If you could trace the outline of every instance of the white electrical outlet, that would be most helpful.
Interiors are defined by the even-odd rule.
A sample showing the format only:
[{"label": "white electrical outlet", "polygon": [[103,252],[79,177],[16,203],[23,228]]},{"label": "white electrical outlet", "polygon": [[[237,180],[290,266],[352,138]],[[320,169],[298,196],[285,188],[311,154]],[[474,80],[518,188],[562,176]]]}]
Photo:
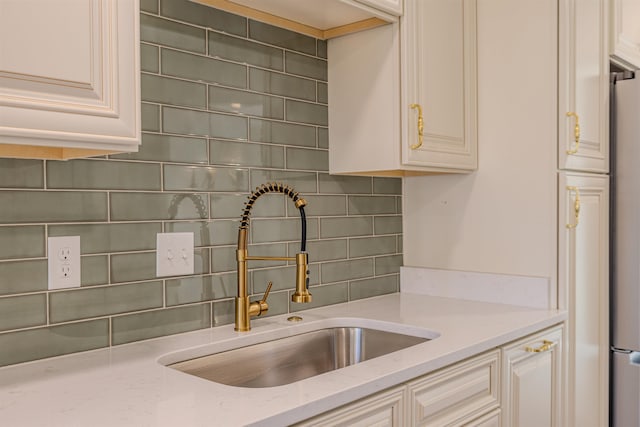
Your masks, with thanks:
[{"label": "white electrical outlet", "polygon": [[59,237],[49,237],[47,242],[48,266],[48,289],[59,289],[75,287],[80,287],[81,281],[80,246],[80,236],[61,236]]},{"label": "white electrical outlet", "polygon": [[157,240],[156,277],[167,276],[186,275],[194,273],[194,233],[183,232],[185,233],[157,233]]}]

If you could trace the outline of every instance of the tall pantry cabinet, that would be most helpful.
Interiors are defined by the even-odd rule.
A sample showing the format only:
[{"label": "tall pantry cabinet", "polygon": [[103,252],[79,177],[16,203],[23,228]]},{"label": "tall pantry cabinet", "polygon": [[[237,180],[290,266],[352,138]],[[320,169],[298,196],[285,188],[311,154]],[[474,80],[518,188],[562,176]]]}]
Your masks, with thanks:
[{"label": "tall pantry cabinet", "polygon": [[607,426],[608,418],[608,193],[609,180],[608,101],[608,0],[478,0],[477,10],[478,130],[478,170],[470,175],[456,176],[407,177],[404,181],[404,265],[445,269],[546,277],[551,304],[569,311],[566,349],[567,383],[566,426]]},{"label": "tall pantry cabinet", "polygon": [[568,420],[570,426],[608,426],[609,322],[609,134],[609,58],[608,53],[609,1],[562,0],[559,4],[559,52],[558,127],[559,209],[558,240],[559,262],[558,266],[559,306],[568,310],[568,367]]}]

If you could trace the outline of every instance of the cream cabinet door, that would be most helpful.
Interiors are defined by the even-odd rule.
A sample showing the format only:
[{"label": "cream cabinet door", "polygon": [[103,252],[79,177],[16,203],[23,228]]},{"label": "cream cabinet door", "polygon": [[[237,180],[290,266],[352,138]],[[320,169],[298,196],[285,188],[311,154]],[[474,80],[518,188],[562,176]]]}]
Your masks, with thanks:
[{"label": "cream cabinet door", "polygon": [[559,169],[606,173],[609,169],[609,143],[608,139],[609,125],[608,109],[609,103],[609,69],[608,34],[609,0],[559,0],[559,103],[558,113],[559,133]]},{"label": "cream cabinet door", "polygon": [[57,1],[45,0],[11,1],[2,0],[0,7],[0,156],[24,157],[67,158],[126,151],[137,151],[140,140],[139,0],[71,0]]},{"label": "cream cabinet door", "polygon": [[629,63],[635,67],[640,69],[640,3],[636,0],[610,0],[612,4],[611,28],[610,37],[611,44],[609,53]]},{"label": "cream cabinet door", "polygon": [[511,427],[564,427],[562,420],[562,411],[563,407],[562,396],[562,364],[563,335],[561,327],[526,338],[504,348],[504,360],[502,424]]},{"label": "cream cabinet door", "polygon": [[295,425],[298,427],[318,427],[322,426],[331,427],[401,427],[405,426],[405,387],[401,386],[363,399],[357,402],[346,405],[338,409]]},{"label": "cream cabinet door", "polygon": [[569,426],[584,427],[608,425],[609,291],[609,177],[604,175],[569,173],[562,172],[559,179],[559,259],[560,307],[568,311],[568,398]]},{"label": "cream cabinet door", "polygon": [[477,114],[476,29],[476,0],[405,0],[405,14],[401,21],[402,94],[401,101],[402,133],[402,163],[411,166],[426,166],[434,168],[472,170],[477,169]]}]

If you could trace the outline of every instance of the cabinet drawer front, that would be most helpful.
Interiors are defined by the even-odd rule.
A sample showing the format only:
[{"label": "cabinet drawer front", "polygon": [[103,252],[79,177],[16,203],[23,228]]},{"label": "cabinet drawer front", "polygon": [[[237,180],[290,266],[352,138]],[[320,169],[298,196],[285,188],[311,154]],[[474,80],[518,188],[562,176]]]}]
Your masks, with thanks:
[{"label": "cabinet drawer front", "polygon": [[481,417],[465,425],[465,427],[501,427],[501,414],[500,410],[495,410],[497,411],[492,412]]},{"label": "cabinet drawer front", "polygon": [[318,427],[323,426],[330,427],[399,427],[404,426],[404,399],[405,387],[403,386],[386,391],[364,399],[355,403],[346,405],[338,409],[296,425],[296,427]]},{"label": "cabinet drawer front", "polygon": [[463,423],[499,406],[499,351],[494,351],[430,375],[414,382],[409,385],[409,402],[411,409],[412,425],[428,426],[432,427]]}]

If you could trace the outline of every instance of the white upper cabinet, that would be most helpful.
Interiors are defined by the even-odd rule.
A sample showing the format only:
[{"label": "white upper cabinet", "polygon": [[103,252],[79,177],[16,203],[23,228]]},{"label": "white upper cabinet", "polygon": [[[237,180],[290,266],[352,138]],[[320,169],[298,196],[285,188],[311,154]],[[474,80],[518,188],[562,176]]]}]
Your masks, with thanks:
[{"label": "white upper cabinet", "polygon": [[612,8],[610,40],[611,44],[610,49],[611,54],[629,63],[635,67],[640,69],[640,3],[636,0],[612,0]]},{"label": "white upper cabinet", "polygon": [[608,135],[609,129],[608,106],[609,81],[608,32],[609,0],[561,0],[559,11],[559,119],[559,169],[606,173],[609,169],[609,150]]},{"label": "white upper cabinet", "polygon": [[476,0],[405,0],[405,12],[399,23],[329,40],[328,47],[330,172],[338,174],[397,176],[435,173],[468,172],[477,168],[477,153],[476,122],[477,118],[476,27]]},{"label": "white upper cabinet", "polygon": [[477,133],[476,95],[477,91],[476,66],[476,13],[475,0],[422,0],[407,2],[401,27],[402,87],[401,107],[402,127],[402,164],[445,170],[455,169],[472,170],[477,167],[476,141]]},{"label": "white upper cabinet", "polygon": [[397,21],[398,16],[402,15],[403,9],[403,0],[252,0],[190,0],[223,10],[321,39],[327,39],[351,33]]},{"label": "white upper cabinet", "polygon": [[140,139],[139,32],[139,0],[67,0],[53,2],[49,0],[2,0],[0,6],[0,157],[66,158],[81,157],[117,152],[137,151]]}]

